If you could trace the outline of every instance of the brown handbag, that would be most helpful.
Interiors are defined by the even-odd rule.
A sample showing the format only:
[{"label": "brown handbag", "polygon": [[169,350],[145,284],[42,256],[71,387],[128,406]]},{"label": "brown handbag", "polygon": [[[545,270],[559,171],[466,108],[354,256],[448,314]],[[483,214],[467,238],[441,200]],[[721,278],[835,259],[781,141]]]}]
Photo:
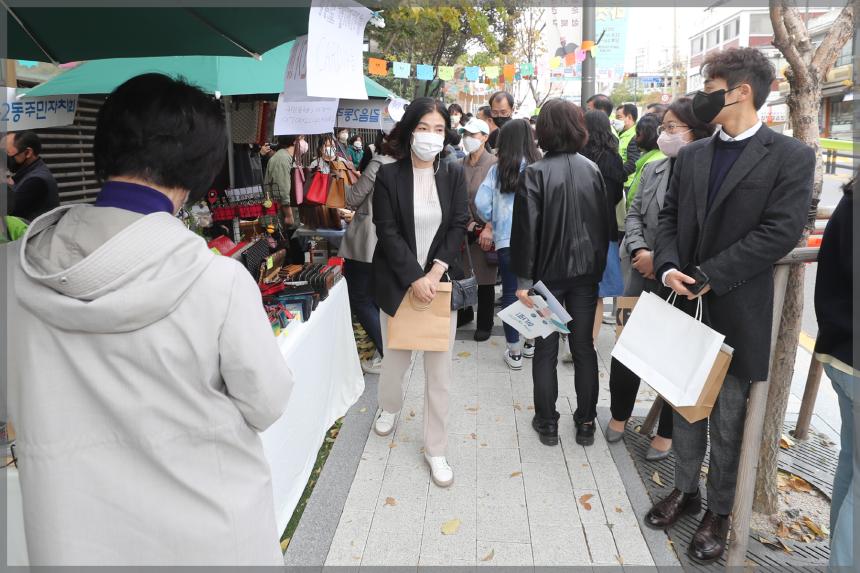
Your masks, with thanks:
[{"label": "brown handbag", "polygon": [[328,195],[325,204],[326,207],[333,209],[342,209],[346,208],[345,171],[337,171],[332,175]]}]

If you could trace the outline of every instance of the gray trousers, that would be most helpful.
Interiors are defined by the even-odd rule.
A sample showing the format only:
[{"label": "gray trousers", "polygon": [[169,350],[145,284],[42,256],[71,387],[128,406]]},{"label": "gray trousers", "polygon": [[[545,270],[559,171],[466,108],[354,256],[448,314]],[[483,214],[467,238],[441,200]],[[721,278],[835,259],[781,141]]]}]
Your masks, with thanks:
[{"label": "gray trousers", "polygon": [[706,453],[708,434],[710,428],[710,454],[707,487],[708,508],[713,512],[722,515],[730,514],[733,506],[739,461],[750,383],[729,374],[725,380],[710,417],[692,424],[675,411],[672,445],[676,455],[675,476],[675,487],[686,494],[698,491],[701,468]]}]

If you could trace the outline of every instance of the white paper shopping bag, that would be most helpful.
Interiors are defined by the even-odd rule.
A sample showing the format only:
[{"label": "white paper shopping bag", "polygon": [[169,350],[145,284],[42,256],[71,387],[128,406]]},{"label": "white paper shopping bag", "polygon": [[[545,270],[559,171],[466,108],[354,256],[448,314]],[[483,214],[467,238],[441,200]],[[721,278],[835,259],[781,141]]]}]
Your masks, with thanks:
[{"label": "white paper shopping bag", "polygon": [[631,314],[612,352],[612,356],[626,366],[674,406],[695,406],[701,394],[722,345],[725,337],[695,318],[688,315],[652,293],[643,293]]}]

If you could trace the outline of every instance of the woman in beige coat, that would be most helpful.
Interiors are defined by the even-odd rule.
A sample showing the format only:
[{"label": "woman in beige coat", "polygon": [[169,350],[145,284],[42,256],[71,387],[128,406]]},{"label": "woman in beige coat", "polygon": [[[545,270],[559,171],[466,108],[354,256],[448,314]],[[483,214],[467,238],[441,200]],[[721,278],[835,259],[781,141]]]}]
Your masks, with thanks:
[{"label": "woman in beige coat", "polygon": [[35,565],[283,565],[274,513],[270,470],[258,434],[282,415],[292,388],[292,377],[280,353],[262,307],[259,289],[246,269],[232,259],[217,256],[174,215],[184,203],[204,196],[226,155],[225,123],[219,103],[194,87],[155,73],[130,79],[109,96],[99,113],[94,148],[96,172],[104,184],[95,205],[63,206],[36,219],[21,240],[4,246],[10,287],[7,310],[16,335],[8,340],[9,413],[17,431],[17,451],[29,561]]}]

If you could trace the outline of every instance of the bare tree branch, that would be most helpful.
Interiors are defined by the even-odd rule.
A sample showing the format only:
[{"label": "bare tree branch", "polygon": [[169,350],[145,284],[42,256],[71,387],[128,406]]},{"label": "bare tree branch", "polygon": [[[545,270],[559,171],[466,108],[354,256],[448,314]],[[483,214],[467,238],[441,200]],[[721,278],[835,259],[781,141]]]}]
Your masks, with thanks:
[{"label": "bare tree branch", "polygon": [[850,39],[853,33],[854,25],[854,11],[852,2],[849,2],[831,26],[829,31],[820,45],[815,51],[812,61],[812,65],[824,78],[838,57],[844,44]]},{"label": "bare tree branch", "polygon": [[799,21],[799,16],[794,8],[787,6],[785,0],[770,0],[770,13],[774,34],[773,45],[778,48],[785,57],[794,73],[802,80],[808,79],[808,73],[803,56],[799,50],[795,39],[789,31],[787,21],[794,17]]}]

